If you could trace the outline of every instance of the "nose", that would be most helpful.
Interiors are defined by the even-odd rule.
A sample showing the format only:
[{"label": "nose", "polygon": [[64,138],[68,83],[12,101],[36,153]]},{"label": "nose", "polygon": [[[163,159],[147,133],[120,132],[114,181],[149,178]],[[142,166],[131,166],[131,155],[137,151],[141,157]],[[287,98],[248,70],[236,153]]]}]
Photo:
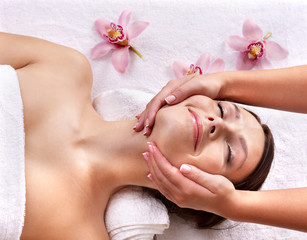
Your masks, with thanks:
[{"label": "nose", "polygon": [[207,120],[208,120],[207,122],[208,130],[208,134],[211,139],[214,139],[221,135],[226,129],[227,131],[227,126],[222,118],[218,117],[208,117]]}]

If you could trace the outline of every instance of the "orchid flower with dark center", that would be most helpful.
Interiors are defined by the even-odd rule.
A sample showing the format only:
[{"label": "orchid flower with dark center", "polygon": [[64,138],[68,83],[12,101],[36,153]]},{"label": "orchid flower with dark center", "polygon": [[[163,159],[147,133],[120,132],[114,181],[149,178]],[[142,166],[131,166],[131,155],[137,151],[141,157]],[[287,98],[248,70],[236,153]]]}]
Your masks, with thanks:
[{"label": "orchid flower with dark center", "polygon": [[268,39],[273,33],[268,33],[264,38],[262,31],[258,25],[257,25],[249,19],[244,22],[242,31],[243,33],[243,37],[235,35],[228,37],[227,42],[230,47],[235,50],[240,52],[237,59],[236,66],[237,70],[249,70],[257,65],[259,69],[268,68],[272,67],[270,60],[280,60],[285,59],[288,55],[288,51],[281,47],[280,45],[273,41],[269,41]]},{"label": "orchid flower with dark center", "polygon": [[195,74],[200,75],[204,74],[209,73],[219,72],[224,70],[224,61],[221,59],[216,59],[216,60],[212,62],[211,59],[212,58],[210,54],[209,53],[205,53],[200,56],[200,57],[195,64],[190,64],[190,66],[181,61],[177,60],[173,62],[172,68],[174,73],[177,78],[181,78],[187,75]]},{"label": "orchid flower with dark center", "polygon": [[104,40],[96,45],[91,51],[91,58],[96,59],[106,55],[113,49],[112,58],[112,63],[114,67],[118,72],[123,73],[125,72],[128,66],[129,60],[129,49],[135,52],[138,56],[142,58],[142,55],[131,45],[130,40],[135,38],[141,34],[149,24],[148,22],[140,21],[136,21],[128,25],[131,17],[132,10],[128,9],[123,11],[120,16],[118,20],[118,24],[109,21],[103,18],[99,19],[95,21],[95,27],[97,31]]},{"label": "orchid flower with dark center", "polygon": [[200,75],[202,75],[202,71],[200,67],[196,65],[195,67],[194,64],[191,64],[187,72],[187,75],[195,74]]}]

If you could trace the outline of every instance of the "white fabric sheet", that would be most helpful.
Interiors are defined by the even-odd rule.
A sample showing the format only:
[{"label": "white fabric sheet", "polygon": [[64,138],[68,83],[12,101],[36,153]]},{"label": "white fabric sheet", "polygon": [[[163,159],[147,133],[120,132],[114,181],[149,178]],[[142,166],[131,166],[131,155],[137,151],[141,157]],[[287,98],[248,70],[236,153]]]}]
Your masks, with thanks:
[{"label": "white fabric sheet", "polygon": [[18,79],[16,72],[11,66],[5,65],[0,65],[0,240],[18,240],[20,236],[24,224],[25,206],[25,169],[24,154],[25,138],[23,116],[23,106]]},{"label": "white fabric sheet", "polygon": [[[237,53],[231,50],[225,43],[225,39],[230,35],[241,35],[243,21],[249,17],[260,26],[265,34],[269,31],[273,33],[271,40],[276,41],[288,50],[290,54],[286,60],[273,62],[273,68],[294,66],[307,63],[307,2],[303,0],[259,0],[243,1],[235,0],[231,1],[223,0],[219,1],[199,0],[168,0],[145,1],[139,0],[98,0],[55,0],[51,1],[39,0],[1,0],[0,5],[0,30],[9,32],[39,37],[77,49],[89,57],[90,51],[101,39],[94,29],[94,21],[101,17],[116,21],[122,10],[129,8],[133,9],[132,21],[141,20],[150,22],[148,28],[137,38],[132,41],[133,45],[144,55],[143,60],[132,53],[128,69],[124,75],[115,71],[111,63],[110,55],[94,61],[90,60],[94,72],[93,98],[104,91],[119,88],[131,88],[149,93],[157,93],[170,79],[174,78],[171,68],[172,62],[176,59],[180,59],[189,63],[194,63],[203,52],[210,52],[214,58],[223,58],[226,63],[225,70],[234,70]],[[260,115],[271,127],[275,137],[276,147],[276,155],[272,170],[263,189],[271,189],[307,186],[307,151],[306,147],[307,139],[307,115],[256,108],[250,108]],[[265,239],[303,239],[307,237],[305,233],[267,226],[247,223],[225,223],[235,227],[230,229],[217,231],[213,230],[195,230],[181,221],[173,218],[169,229],[159,239]]]}]

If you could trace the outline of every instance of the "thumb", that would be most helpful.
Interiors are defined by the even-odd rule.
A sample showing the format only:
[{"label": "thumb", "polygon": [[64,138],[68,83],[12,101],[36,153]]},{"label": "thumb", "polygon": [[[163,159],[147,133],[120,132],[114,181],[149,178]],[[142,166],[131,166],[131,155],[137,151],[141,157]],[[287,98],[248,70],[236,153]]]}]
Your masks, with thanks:
[{"label": "thumb", "polygon": [[228,179],[223,176],[219,175],[210,174],[206,172],[202,171],[198,168],[191,165],[186,164],[182,164],[180,168],[180,172],[186,177],[212,192],[213,193],[217,193],[225,191],[227,189],[234,189],[233,185]]},{"label": "thumb", "polygon": [[193,80],[192,80],[195,76],[191,77],[188,78],[186,82],[181,85],[172,91],[165,99],[166,103],[170,105],[176,104],[180,102],[193,95],[202,94],[201,89],[202,89],[198,84],[200,80],[199,81],[196,77],[193,82]]}]

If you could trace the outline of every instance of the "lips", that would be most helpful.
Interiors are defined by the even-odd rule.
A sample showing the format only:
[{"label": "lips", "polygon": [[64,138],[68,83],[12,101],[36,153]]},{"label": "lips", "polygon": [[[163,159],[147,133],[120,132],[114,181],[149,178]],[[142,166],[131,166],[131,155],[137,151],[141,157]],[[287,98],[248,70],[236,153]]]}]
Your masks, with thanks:
[{"label": "lips", "polygon": [[194,150],[196,150],[199,145],[200,144],[203,133],[203,127],[201,119],[197,113],[190,109],[188,109],[192,117],[193,124],[194,140]]}]

